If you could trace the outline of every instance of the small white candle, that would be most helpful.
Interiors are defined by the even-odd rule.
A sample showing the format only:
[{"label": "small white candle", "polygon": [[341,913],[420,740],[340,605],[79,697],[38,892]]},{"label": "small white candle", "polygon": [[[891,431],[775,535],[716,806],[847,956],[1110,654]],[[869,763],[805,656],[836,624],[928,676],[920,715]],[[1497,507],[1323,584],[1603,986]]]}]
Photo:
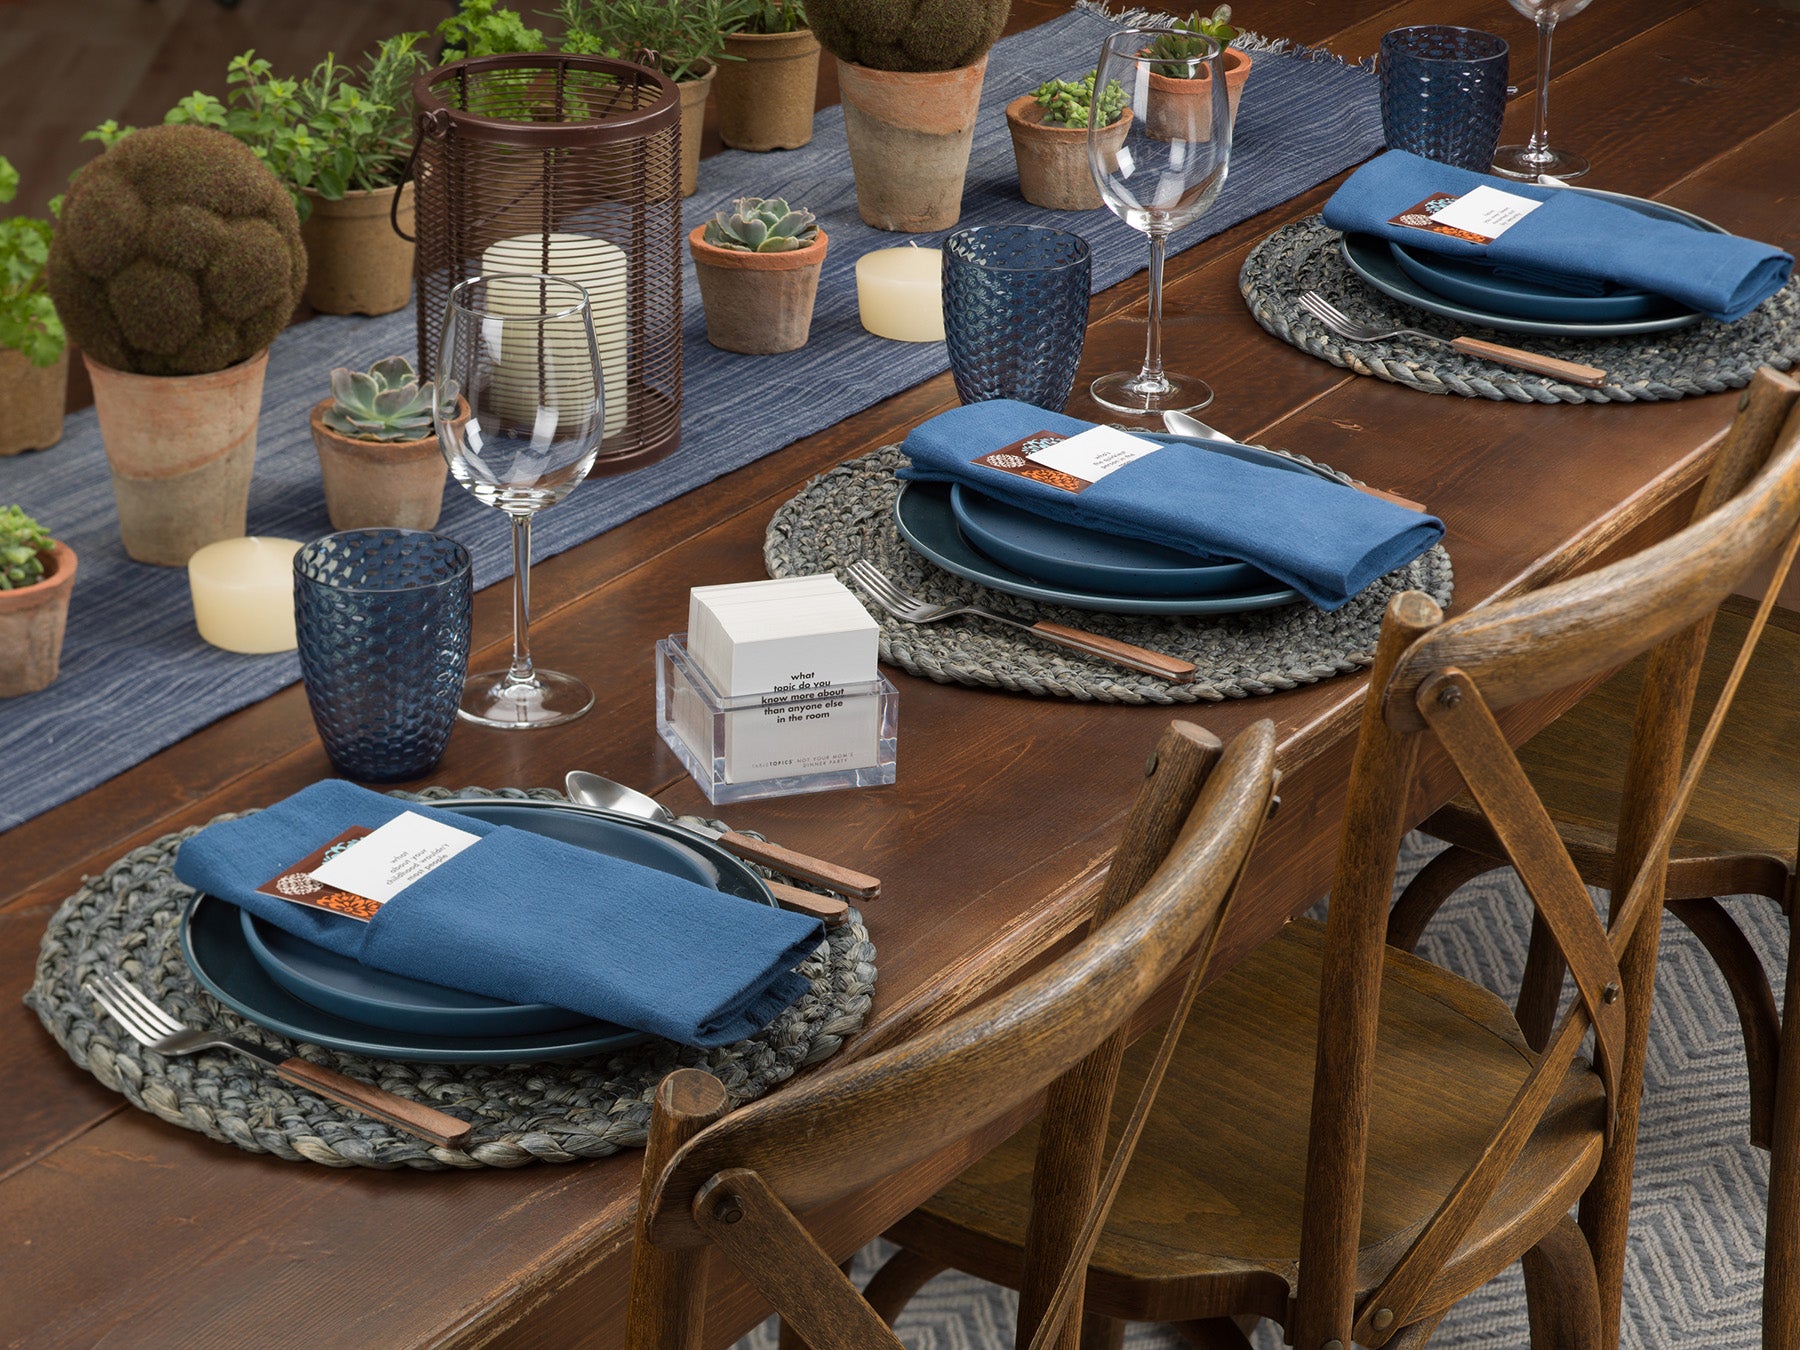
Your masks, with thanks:
[{"label": "small white candle", "polygon": [[860,318],[863,327],[876,336],[903,341],[924,342],[945,341],[942,299],[942,250],[908,246],[870,252],[857,259],[856,270]]},{"label": "small white candle", "polygon": [[[504,239],[489,247],[482,256],[482,274],[542,273],[574,281],[587,291],[603,376],[605,434],[612,435],[624,429],[629,412],[628,373],[629,314],[628,266],[625,252],[602,238],[572,233],[554,233],[547,236],[525,235]],[[516,312],[537,300],[535,289],[528,302],[523,295],[513,299],[498,290],[489,297],[495,313]]]},{"label": "small white candle", "polygon": [[238,653],[263,654],[293,650],[297,645],[293,594],[294,588],[293,557],[301,546],[299,541],[266,537],[244,537],[217,541],[194,552],[187,565],[196,623],[202,638],[213,646]]}]

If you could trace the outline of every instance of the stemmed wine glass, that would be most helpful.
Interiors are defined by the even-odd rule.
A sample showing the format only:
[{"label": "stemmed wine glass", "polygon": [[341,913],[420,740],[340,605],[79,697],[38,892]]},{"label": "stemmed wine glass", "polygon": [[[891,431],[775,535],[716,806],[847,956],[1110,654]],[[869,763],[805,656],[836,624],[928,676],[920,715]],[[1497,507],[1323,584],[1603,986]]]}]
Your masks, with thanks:
[{"label": "stemmed wine glass", "polygon": [[1584,157],[1550,147],[1547,128],[1547,114],[1553,31],[1558,20],[1576,15],[1587,7],[1592,0],[1507,0],[1518,13],[1536,22],[1538,33],[1538,64],[1534,129],[1527,144],[1502,146],[1496,153],[1492,170],[1505,176],[1529,181],[1574,179],[1588,172],[1590,164]]},{"label": "stemmed wine glass", "polygon": [[[564,499],[589,472],[603,437],[603,383],[587,292],[572,280],[537,274],[482,276],[459,283],[450,293],[438,356],[436,422],[441,450],[456,481],[479,500],[506,512],[512,523],[514,566],[514,641],[510,667],[471,675],[466,680],[458,714],[467,720],[503,728],[541,727],[567,722],[587,712],[595,699],[580,679],[535,667],[529,648],[531,525],[535,513]],[[458,393],[467,401],[466,417],[459,421]]]},{"label": "stemmed wine glass", "polygon": [[1106,91],[1115,80],[1125,94],[1123,125],[1096,126],[1103,98],[1098,94],[1091,100],[1088,146],[1090,168],[1102,200],[1122,221],[1149,236],[1151,250],[1146,354],[1142,370],[1105,375],[1091,385],[1092,398],[1105,407],[1142,416],[1204,408],[1213,398],[1212,388],[1198,378],[1164,371],[1161,350],[1163,270],[1166,240],[1175,230],[1199,217],[1213,204],[1226,179],[1232,128],[1222,44],[1202,35],[1181,35],[1185,56],[1151,56],[1151,48],[1166,33],[1128,29],[1111,35],[1104,43],[1095,79],[1095,90]]}]

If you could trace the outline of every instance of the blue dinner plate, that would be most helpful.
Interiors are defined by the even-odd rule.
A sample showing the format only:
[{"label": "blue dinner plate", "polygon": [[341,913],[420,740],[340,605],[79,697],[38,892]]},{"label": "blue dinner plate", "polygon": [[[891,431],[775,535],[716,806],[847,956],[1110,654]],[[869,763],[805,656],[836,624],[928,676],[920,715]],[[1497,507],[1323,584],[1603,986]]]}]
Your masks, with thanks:
[{"label": "blue dinner plate", "polygon": [[[294,1040],[375,1058],[444,1062],[510,1062],[554,1059],[606,1053],[650,1040],[648,1033],[588,1018],[565,1026],[504,1034],[477,1034],[454,1029],[439,1031],[382,1027],[320,1008],[278,984],[252,953],[239,907],[202,893],[190,903],[182,929],[183,953],[204,988],[251,1021]],[[656,837],[684,849],[716,872],[718,891],[772,906],[773,898],[753,870],[712,843],[671,826],[558,802],[473,800],[430,803],[435,807],[522,828],[604,852],[616,847],[620,828]],[[604,941],[604,934],[574,934],[571,941]]]},{"label": "blue dinner plate", "polygon": [[[987,558],[1031,580],[1051,586],[1123,596],[1191,598],[1201,596],[1270,592],[1282,584],[1251,564],[1185,552],[1159,544],[1051,520],[1018,505],[992,498],[964,484],[953,484],[950,490],[950,505],[964,539]],[[1214,453],[1279,470],[1306,474],[1317,471],[1292,459],[1263,449],[1149,434],[1146,439],[1183,440]]]}]

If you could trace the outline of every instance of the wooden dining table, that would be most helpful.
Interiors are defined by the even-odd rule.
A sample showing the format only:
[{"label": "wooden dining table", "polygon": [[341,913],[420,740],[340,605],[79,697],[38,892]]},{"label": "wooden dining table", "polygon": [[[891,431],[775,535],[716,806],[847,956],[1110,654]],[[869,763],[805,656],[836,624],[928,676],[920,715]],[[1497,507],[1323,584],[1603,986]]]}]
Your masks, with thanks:
[{"label": "wooden dining table", "polygon": [[[241,1151],[141,1113],[75,1066],[22,1004],[47,919],[79,883],[137,844],[223,813],[265,805],[331,773],[297,685],[234,713],[0,838],[0,1345],[619,1345],[641,1155],[630,1151],[593,1163],[445,1172],[338,1170]],[[938,684],[890,670],[900,696],[899,776],[894,786],[751,802],[724,809],[732,824],[881,875],[882,894],[861,907],[878,953],[879,979],[867,1028],[839,1054],[851,1057],[953,1014],[1029,966],[1083,922],[1149,748],[1170,716],[1188,717],[1225,738],[1259,717],[1279,726],[1283,797],[1221,948],[1221,964],[1250,949],[1326,892],[1364,680],[1352,674],[1258,698],[1177,707],[1102,705]],[[1285,447],[1427,504],[1446,522],[1458,611],[1577,571],[1672,529],[1737,401],[1731,394],[1660,403],[1542,406],[1428,395],[1328,365],[1261,331],[1237,294],[1245,252],[1278,225],[1318,210],[1329,183],[1183,252],[1169,266],[1165,336],[1169,365],[1204,375],[1219,392],[1205,418],[1239,437]],[[653,730],[652,643],[683,625],[689,587],[761,577],[764,526],[812,475],[887,443],[958,401],[947,374],[911,388],[535,567],[533,651],[594,685],[596,709],[573,724],[524,734],[461,726],[427,785],[559,786],[567,769],[586,768],[647,790],[676,811],[713,811]],[[1552,129],[1593,161],[1592,186],[1662,200],[1793,251],[1800,246],[1800,12],[1750,0],[1604,0],[1557,29]],[[1241,25],[1355,59],[1373,54],[1383,31],[1412,22],[1456,23],[1500,32],[1514,44],[1507,140],[1527,134],[1535,80],[1531,29],[1501,0],[1260,0],[1237,7]],[[846,1257],[995,1141],[976,1137],[808,1221],[835,1256]],[[1078,387],[1142,354],[1145,288],[1142,274],[1096,296]],[[767,1313],[756,1294],[714,1263],[707,1340],[727,1345]],[[503,659],[511,617],[505,584],[477,597],[476,661]],[[1421,777],[1419,817],[1454,793],[1454,774],[1434,764]],[[1561,710],[1537,704],[1508,717],[1508,735],[1521,739]],[[1061,13],[1054,0],[1015,0],[1013,30]],[[1070,412],[1099,415],[1079,392]]]}]

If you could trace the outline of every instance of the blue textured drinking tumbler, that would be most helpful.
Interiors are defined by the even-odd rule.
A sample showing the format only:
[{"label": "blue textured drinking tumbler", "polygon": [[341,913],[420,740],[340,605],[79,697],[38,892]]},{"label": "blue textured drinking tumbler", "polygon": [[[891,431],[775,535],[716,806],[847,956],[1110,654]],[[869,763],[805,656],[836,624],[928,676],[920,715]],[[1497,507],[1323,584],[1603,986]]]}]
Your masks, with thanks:
[{"label": "blue textured drinking tumbler", "polygon": [[1507,95],[1508,45],[1502,38],[1487,32],[1453,26],[1427,25],[1394,29],[1382,37],[1379,60],[1383,130],[1389,148],[1409,151],[1432,160],[1479,172],[1490,170],[1498,143]]},{"label": "blue textured drinking tumbler", "polygon": [[967,228],[948,237],[943,252],[943,308],[948,357],[958,394],[964,404],[1007,397],[1060,412],[1068,401],[1085,341],[1091,286],[1091,253],[1085,240],[1069,232],[1032,225],[998,225]]}]

